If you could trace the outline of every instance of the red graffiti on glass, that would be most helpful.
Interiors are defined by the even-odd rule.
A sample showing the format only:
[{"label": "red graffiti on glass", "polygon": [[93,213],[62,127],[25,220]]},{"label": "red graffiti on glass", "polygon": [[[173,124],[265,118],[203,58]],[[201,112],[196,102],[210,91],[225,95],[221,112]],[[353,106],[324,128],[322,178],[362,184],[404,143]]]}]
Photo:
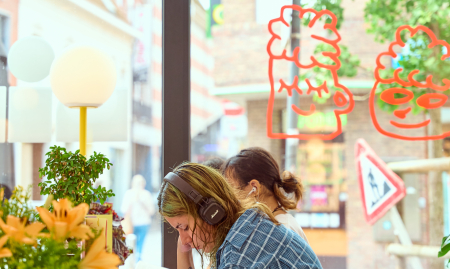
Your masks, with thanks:
[{"label": "red graffiti on glass", "polygon": [[[376,91],[380,84],[390,84],[395,83],[401,86],[387,89],[382,92],[379,97],[384,102],[393,105],[401,105],[408,104],[414,97],[413,92],[407,87],[415,87],[423,89],[434,89],[437,93],[427,93],[417,98],[416,104],[426,109],[434,109],[442,107],[448,99],[447,95],[440,93],[450,89],[450,80],[446,79],[442,79],[442,85],[433,84],[433,75],[428,75],[424,81],[417,81],[414,77],[422,71],[413,69],[407,76],[407,80],[402,79],[399,75],[403,70],[401,67],[394,70],[392,77],[384,78],[380,77],[380,71],[386,68],[381,62],[381,58],[385,56],[396,58],[397,54],[394,50],[394,46],[405,47],[405,43],[401,38],[401,32],[405,30],[410,32],[412,38],[418,31],[422,31],[429,36],[430,43],[427,48],[431,49],[436,46],[445,46],[448,52],[442,56],[440,60],[444,60],[450,56],[450,46],[445,40],[438,40],[434,34],[429,28],[422,26],[413,27],[406,25],[398,28],[396,32],[396,40],[390,44],[389,50],[378,55],[376,62],[375,76],[376,82],[371,92],[369,102],[369,107],[372,120],[375,127],[380,133],[393,138],[405,140],[431,140],[442,139],[450,135],[450,132],[432,136],[413,136],[401,135],[393,131],[388,131],[381,126],[375,110],[376,103],[375,101]],[[391,120],[389,123],[400,130],[407,129],[416,131],[427,127],[430,123],[430,119],[415,123],[402,123],[402,120],[406,119],[408,115],[411,111],[413,107],[399,108],[392,113],[399,120]],[[412,134],[418,132],[410,132]]]},{"label": "red graffiti on glass", "polygon": [[[340,115],[347,114],[351,112],[354,106],[353,94],[343,85],[338,82],[337,70],[342,66],[339,57],[341,52],[337,43],[342,40],[336,28],[337,18],[333,13],[327,10],[317,11],[313,9],[305,9],[296,5],[289,5],[282,7],[279,17],[270,21],[268,26],[271,37],[267,46],[267,51],[269,55],[269,78],[271,86],[271,91],[268,104],[267,117],[267,137],[280,139],[293,138],[305,140],[314,138],[318,138],[324,140],[330,140],[342,133],[342,124]],[[329,94],[329,89],[326,81],[321,85],[314,87],[309,79],[304,79],[308,89],[300,89],[297,75],[291,83],[287,83],[282,79],[278,80],[274,78],[274,61],[286,61],[295,63],[301,69],[310,69],[314,67],[324,68],[331,72],[333,80],[333,86],[341,90],[334,93],[333,100],[335,104],[340,109],[335,109],[334,112],[336,119],[336,126],[333,132],[325,134],[295,134],[277,133],[273,132],[272,127],[274,108],[275,94],[286,90],[289,98],[291,97],[294,90],[301,95],[316,92],[319,98],[323,98],[324,93]],[[284,19],[283,15],[286,9],[298,10],[300,19],[302,19],[308,15],[313,16],[308,26],[311,28],[322,18],[331,18],[331,22],[325,23],[323,28],[332,31],[337,38],[331,39],[312,34],[311,37],[316,40],[332,46],[333,51],[323,51],[322,55],[331,59],[332,64],[325,64],[321,62],[313,55],[310,56],[309,63],[304,64],[299,59],[300,48],[296,47],[293,51],[292,55],[288,55],[286,49],[277,54],[274,48],[274,42],[282,40],[279,34],[275,33],[274,24],[280,24],[285,27],[290,27],[289,23]],[[313,102],[305,111],[294,104],[290,108],[301,117],[309,117],[316,112],[316,106]],[[275,83],[280,84],[280,88],[276,89]]]}]

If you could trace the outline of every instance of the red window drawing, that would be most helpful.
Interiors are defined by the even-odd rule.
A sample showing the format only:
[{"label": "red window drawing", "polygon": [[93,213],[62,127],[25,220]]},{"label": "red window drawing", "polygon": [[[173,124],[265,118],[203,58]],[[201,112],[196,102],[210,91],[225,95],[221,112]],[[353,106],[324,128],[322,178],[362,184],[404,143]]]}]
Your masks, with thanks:
[{"label": "red window drawing", "polygon": [[[396,32],[396,40],[390,44],[388,51],[380,54],[377,58],[376,63],[375,76],[376,82],[371,92],[369,102],[369,107],[372,120],[375,127],[380,133],[393,138],[405,140],[435,140],[450,136],[450,132],[446,132],[440,135],[426,136],[425,128],[430,124],[430,120],[424,120],[412,123],[407,119],[411,114],[412,107],[411,102],[414,102],[414,89],[433,89],[434,93],[425,93],[415,100],[416,104],[421,107],[429,110],[439,108],[447,101],[448,97],[443,92],[450,89],[450,80],[444,79],[440,82],[436,82],[431,74],[424,79],[417,78],[420,73],[426,70],[415,70],[407,74],[402,74],[403,68],[400,67],[394,70],[391,77],[381,77],[380,71],[386,68],[381,61],[381,57],[390,57],[394,59],[398,56],[393,47],[399,46],[403,48],[407,45],[401,38],[401,31],[409,31],[412,38],[421,30],[427,35],[430,42],[427,48],[432,49],[436,46],[442,46],[446,48],[445,53],[440,60],[444,60],[450,56],[450,46],[446,41],[438,40],[434,34],[429,28],[422,26],[413,27],[405,25],[398,28]],[[399,106],[393,113],[395,117],[387,123],[382,120],[377,110],[376,112],[377,101]],[[382,84],[389,85],[377,98],[376,91]],[[405,135],[405,130],[408,130],[407,135]]]},{"label": "red window drawing", "polygon": [[[267,46],[267,51],[269,55],[269,77],[271,89],[268,105],[267,116],[267,131],[268,137],[280,139],[295,138],[305,140],[314,138],[318,138],[324,140],[330,140],[342,133],[342,124],[340,115],[347,114],[351,112],[354,106],[353,94],[343,85],[339,83],[337,72],[341,65],[339,58],[340,54],[340,49],[337,43],[342,40],[336,28],[337,18],[333,13],[327,10],[317,11],[313,9],[308,9],[295,5],[283,6],[279,17],[270,21],[268,26],[271,37]],[[297,76],[292,82],[288,82],[274,74],[274,65],[282,61],[294,63],[301,69],[306,70],[316,67],[327,69],[331,72],[333,80],[330,84],[339,90],[334,92],[333,96],[333,100],[337,108],[334,111],[337,123],[335,128],[332,132],[325,134],[297,134],[277,133],[273,132],[272,125],[274,114],[274,107],[275,95],[280,93],[286,90],[289,99],[292,95],[292,91],[296,91],[301,95],[306,95],[316,92],[319,98],[323,98],[322,94],[330,94],[329,86],[326,81],[321,85],[314,86],[312,82],[305,78],[306,88],[301,89],[299,85],[299,80]],[[325,30],[330,30],[333,34],[332,38],[327,35],[323,36],[312,34],[311,38],[329,45],[334,49],[322,52],[323,56],[331,60],[326,63],[321,62],[316,56],[312,55],[306,59],[299,59],[300,47],[296,47],[291,56],[286,49],[280,51],[276,46],[282,39],[280,33],[277,33],[280,27],[290,27],[289,23],[285,20],[283,15],[288,9],[297,10],[301,19],[311,16],[311,20],[308,27],[311,28],[318,24],[321,18],[331,18],[331,22],[327,23],[322,22]],[[314,101],[305,107],[303,103],[301,108],[294,105],[286,109],[291,109],[301,117],[310,117],[317,112]]]}]

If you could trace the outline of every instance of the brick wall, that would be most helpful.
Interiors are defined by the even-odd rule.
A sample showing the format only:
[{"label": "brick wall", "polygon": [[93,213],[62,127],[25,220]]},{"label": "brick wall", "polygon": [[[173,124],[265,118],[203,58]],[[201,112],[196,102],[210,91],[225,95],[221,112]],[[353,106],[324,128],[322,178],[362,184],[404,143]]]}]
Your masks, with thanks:
[{"label": "brick wall", "polygon": [[[256,146],[261,147],[271,152],[274,157],[279,165],[282,170],[284,165],[282,162],[283,141],[278,139],[271,139],[267,137],[266,122],[266,116],[268,100],[255,100],[247,102],[248,129],[247,144],[248,147]],[[279,117],[273,117],[273,131],[281,131],[281,111],[286,105],[286,99],[280,99],[275,101],[274,110],[278,111]],[[277,112],[273,113],[277,115]]]},{"label": "brick wall", "polygon": [[226,23],[222,26],[218,27],[213,27],[212,32],[214,39],[214,48],[213,53],[215,61],[214,72],[214,77],[216,86],[240,85],[244,84],[261,83],[266,83],[268,80],[268,55],[266,51],[267,43],[270,37],[265,26],[256,24],[257,23]]},{"label": "brick wall", "polygon": [[[374,241],[373,229],[364,219],[359,187],[357,181],[354,160],[354,144],[358,138],[364,138],[380,157],[403,157],[426,158],[426,142],[410,142],[398,140],[379,134],[372,124],[368,108],[368,101],[356,102],[354,110],[348,115],[348,122],[344,130],[344,136],[346,149],[347,187],[348,197],[346,215],[346,231],[348,243],[347,269],[354,269],[392,269],[396,267],[396,259],[385,255],[385,244],[379,244]],[[267,25],[260,25],[255,22],[255,0],[223,0],[225,25],[213,28],[215,65],[214,70],[215,83],[217,87],[226,86],[265,83],[269,85],[267,72],[268,56],[266,50],[266,46],[270,37],[267,30]],[[366,33],[367,25],[364,21],[363,12],[366,1],[343,0],[344,14],[345,19],[339,32],[342,38],[341,44],[348,46],[351,52],[358,55],[364,68],[374,68],[376,55],[387,49],[387,44],[376,43],[373,36]],[[247,100],[248,130],[247,146],[260,146],[270,151],[282,168],[284,140],[269,139],[266,134],[266,123],[267,99],[261,100]],[[303,27],[302,32],[302,58],[311,53],[315,46],[315,41],[310,38],[311,32]],[[273,122],[274,131],[280,130],[281,122],[281,110],[287,106],[285,98],[275,99],[274,110],[278,117],[274,117]],[[288,65],[277,67],[274,74],[277,78],[288,77],[289,73]],[[360,69],[357,79],[373,80],[373,72]],[[391,115],[377,110],[377,114],[381,121],[388,123]],[[412,117],[410,122],[419,122],[423,119],[423,115]],[[426,214],[422,213],[422,223],[426,223]],[[424,195],[425,179],[420,191]],[[426,233],[422,243],[427,244]],[[355,88],[355,92],[364,91]],[[426,225],[421,227],[426,231]]]},{"label": "brick wall", "polygon": [[[255,0],[223,0],[224,10],[224,25],[213,27],[212,31],[214,38],[214,48],[213,53],[215,61],[214,75],[216,87],[257,83],[266,83],[268,79],[268,55],[266,49],[267,43],[270,38],[266,25],[257,24],[255,20]],[[374,69],[376,56],[387,49],[388,45],[375,42],[374,36],[366,33],[367,25],[364,20],[363,13],[366,1],[343,0],[344,14],[344,21],[339,32],[342,39],[340,43],[349,47],[350,52],[359,56],[363,68],[359,69],[357,79],[373,79],[372,71],[363,69],[369,68]],[[306,27],[302,26],[301,35],[301,59],[308,59],[318,42],[311,38],[312,31]],[[287,77],[289,73],[288,65],[277,67],[275,77]]]},{"label": "brick wall", "polygon": [[225,24],[233,24],[252,23],[255,21],[255,0],[244,0],[246,1],[238,0],[223,0],[222,3],[224,6],[224,20]]},{"label": "brick wall", "polygon": [[[12,46],[16,41],[18,37],[18,14],[19,0],[9,0],[7,1],[0,1],[0,11],[3,11],[4,13],[9,15],[10,21],[10,46]],[[8,81],[10,85],[11,86],[15,86],[17,82],[15,77],[9,72],[9,76]]]},{"label": "brick wall", "polygon": [[[379,53],[387,50],[389,44],[381,44],[374,41],[374,36],[367,33],[366,30],[368,26],[365,22],[364,17],[364,8],[367,1],[342,0],[342,5],[344,8],[344,21],[339,31],[343,40],[339,43],[348,46],[351,53],[358,55],[358,56],[361,61],[361,66],[365,68],[371,68],[373,71],[375,64],[375,58]],[[359,69],[357,78],[362,79],[373,79],[373,75],[372,71],[364,71],[363,69]]]}]

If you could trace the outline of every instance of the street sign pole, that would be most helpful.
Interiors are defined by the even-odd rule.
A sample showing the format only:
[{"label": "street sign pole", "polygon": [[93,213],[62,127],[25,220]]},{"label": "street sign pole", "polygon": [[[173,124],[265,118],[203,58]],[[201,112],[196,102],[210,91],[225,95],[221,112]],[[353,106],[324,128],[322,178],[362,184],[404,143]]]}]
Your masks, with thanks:
[{"label": "street sign pole", "polygon": [[[407,246],[411,246],[413,245],[409,235],[404,224],[398,211],[396,206],[393,206],[390,210],[390,217],[394,227],[394,234],[396,234],[401,244]],[[419,258],[414,256],[412,257],[408,257],[407,259],[413,269],[423,269],[421,262]]]},{"label": "street sign pole", "polygon": [[[394,233],[398,238],[401,244],[405,246],[413,246],[412,241],[409,235],[397,209],[395,205],[406,195],[406,189],[402,179],[390,169],[387,164],[383,162],[363,139],[359,139],[356,144],[355,151],[357,173],[360,185],[363,207],[365,216],[368,223],[372,225],[384,215],[389,212],[394,228]],[[416,256],[406,258],[413,269],[423,269],[420,259]],[[400,269],[405,267],[400,258]]]},{"label": "street sign pole", "polygon": [[[287,118],[286,122],[287,126],[287,134],[298,134],[297,124],[298,120],[298,114],[291,109],[292,105],[299,106],[299,93],[293,89],[291,97],[287,98],[287,103],[286,110]],[[296,165],[298,145],[298,139],[293,138],[286,139],[285,165],[285,169],[293,173],[296,173]],[[295,48],[300,46],[300,22],[299,11],[292,9],[291,33],[290,40],[291,46],[290,48],[292,55]],[[295,77],[299,75],[299,68],[294,61],[291,64],[290,81],[294,81]],[[293,0],[293,5],[300,5],[300,0]]]}]

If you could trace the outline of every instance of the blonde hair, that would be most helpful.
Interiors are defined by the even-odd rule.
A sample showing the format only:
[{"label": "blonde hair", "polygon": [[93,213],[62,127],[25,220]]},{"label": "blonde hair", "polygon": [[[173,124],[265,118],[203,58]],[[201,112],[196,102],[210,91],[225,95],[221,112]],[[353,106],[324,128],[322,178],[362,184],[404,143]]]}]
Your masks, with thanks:
[{"label": "blonde hair", "polygon": [[[207,254],[214,268],[216,264],[216,254],[219,248],[223,243],[228,233],[233,225],[242,214],[248,209],[253,208],[266,215],[274,224],[279,224],[275,219],[271,211],[266,205],[248,200],[239,202],[232,188],[218,171],[214,169],[200,164],[192,163],[183,163],[172,171],[188,183],[205,198],[214,198],[224,209],[226,213],[226,217],[218,224],[207,230],[201,225],[196,225],[202,221],[198,211],[199,206],[190,199],[182,192],[168,182],[164,181],[161,187],[158,197],[158,208],[161,215],[165,217],[173,217],[185,215],[193,216],[195,225],[191,231],[196,234],[198,226],[200,238],[205,244],[212,243],[213,245],[212,250]],[[205,253],[201,252],[202,260]]]}]

